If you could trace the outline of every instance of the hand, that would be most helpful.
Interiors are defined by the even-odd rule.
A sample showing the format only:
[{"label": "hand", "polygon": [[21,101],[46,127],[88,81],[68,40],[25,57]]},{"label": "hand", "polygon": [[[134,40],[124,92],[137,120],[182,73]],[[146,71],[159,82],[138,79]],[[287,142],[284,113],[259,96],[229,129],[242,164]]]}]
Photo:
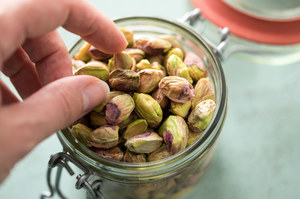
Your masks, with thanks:
[{"label": "hand", "polygon": [[5,179],[12,167],[41,141],[60,129],[64,128],[99,104],[107,97],[109,89],[105,82],[90,76],[72,76],[71,61],[63,41],[55,29],[60,26],[80,36],[85,40],[106,53],[114,53],[122,51],[127,45],[126,39],[109,18],[104,15],[84,0],[53,0],[49,1],[41,0],[18,0],[10,1],[0,0],[0,68],[3,73],[8,76],[23,100],[21,103],[0,79],[1,92],[0,97],[0,124],[1,128],[0,135],[0,183]]}]

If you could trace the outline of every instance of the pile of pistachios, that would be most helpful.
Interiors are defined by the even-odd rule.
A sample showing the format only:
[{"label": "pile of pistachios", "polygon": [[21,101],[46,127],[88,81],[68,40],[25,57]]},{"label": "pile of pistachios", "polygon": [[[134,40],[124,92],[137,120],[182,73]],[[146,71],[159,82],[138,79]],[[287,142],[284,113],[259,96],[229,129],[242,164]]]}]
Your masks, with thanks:
[{"label": "pile of pistachios", "polygon": [[73,57],[73,67],[74,75],[92,75],[108,83],[111,91],[107,100],[99,105],[91,112],[72,126],[72,133],[75,138],[100,156],[114,160],[135,163],[149,162],[163,159],[181,151],[198,139],[209,124],[213,115],[216,106],[213,86],[207,74],[205,59],[193,52],[185,52],[180,40],[171,35],[158,35],[150,37],[136,37],[132,31],[120,28],[127,40],[128,45],[125,50],[117,54],[105,54],[90,44],[86,42]]}]

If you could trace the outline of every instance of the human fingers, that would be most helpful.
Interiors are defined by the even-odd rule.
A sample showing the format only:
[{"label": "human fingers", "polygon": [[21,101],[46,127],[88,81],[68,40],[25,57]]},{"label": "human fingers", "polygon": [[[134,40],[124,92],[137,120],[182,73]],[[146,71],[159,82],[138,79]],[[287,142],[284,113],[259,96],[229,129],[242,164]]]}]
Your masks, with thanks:
[{"label": "human fingers", "polygon": [[[52,31],[56,28],[61,25],[70,31],[81,36],[81,37],[101,50],[108,53],[114,53],[122,50],[126,47],[127,43],[125,38],[115,25],[109,18],[99,11],[85,0],[79,0],[75,1],[71,0],[54,0],[50,1],[38,0],[29,0],[25,1],[21,0],[17,0],[13,1],[1,1],[0,12],[1,20],[0,29],[6,31],[0,31],[0,38],[4,38],[0,45],[0,62],[9,57],[15,50],[19,46],[28,38],[35,38]],[[41,5],[43,5],[43,9],[41,9]]]},{"label": "human fingers", "polygon": [[78,76],[74,77],[68,77],[62,78],[47,85],[26,99],[23,103],[19,103],[3,106],[0,110],[0,121],[1,131],[0,148],[0,176],[5,176],[2,172],[10,168],[19,160],[23,157],[42,140],[58,130],[64,128],[69,125],[75,120],[88,112],[94,107],[104,101],[108,95],[109,89],[106,83],[92,76]]},{"label": "human fingers", "polygon": [[4,80],[0,79],[0,104],[5,105],[11,104],[14,103],[20,102],[18,98],[14,95],[8,87],[3,81]]},{"label": "human fingers", "polygon": [[27,98],[29,96],[41,88],[41,84],[36,70],[35,65],[30,59],[25,51],[20,47],[19,47],[13,55],[8,59],[4,62],[3,67],[3,71],[2,71],[5,75],[9,77],[14,86],[22,98],[23,99]]}]

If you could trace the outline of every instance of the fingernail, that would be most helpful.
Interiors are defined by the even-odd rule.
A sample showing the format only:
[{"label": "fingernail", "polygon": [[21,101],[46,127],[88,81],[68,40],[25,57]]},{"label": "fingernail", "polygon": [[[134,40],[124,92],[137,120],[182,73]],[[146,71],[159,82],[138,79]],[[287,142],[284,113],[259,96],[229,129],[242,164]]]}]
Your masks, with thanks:
[{"label": "fingernail", "polygon": [[107,84],[103,81],[99,80],[99,81],[89,84],[88,86],[84,88],[83,93],[83,105],[84,111],[89,111],[104,101],[108,96],[109,92],[109,88]]}]

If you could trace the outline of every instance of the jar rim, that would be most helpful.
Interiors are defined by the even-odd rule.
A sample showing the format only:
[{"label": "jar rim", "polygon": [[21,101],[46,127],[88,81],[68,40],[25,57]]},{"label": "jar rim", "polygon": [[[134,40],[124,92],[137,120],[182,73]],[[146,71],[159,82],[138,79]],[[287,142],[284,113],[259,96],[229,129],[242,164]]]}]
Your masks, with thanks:
[{"label": "jar rim", "polygon": [[[116,176],[121,175],[131,176],[133,178],[137,178],[141,179],[143,177],[149,179],[149,174],[154,175],[161,175],[166,173],[163,168],[167,165],[169,169],[173,170],[184,167],[187,163],[196,158],[209,148],[212,146],[219,134],[222,127],[227,110],[227,88],[224,73],[220,62],[202,37],[190,27],[179,22],[160,17],[146,16],[132,16],[128,17],[124,17],[113,20],[117,25],[121,23],[131,21],[140,22],[151,21],[170,25],[187,33],[201,44],[212,59],[214,63],[212,64],[216,67],[220,80],[220,96],[211,122],[199,139],[182,151],[162,160],[152,162],[140,163],[136,163],[118,162],[101,157],[77,141],[71,134],[70,128],[68,127],[58,132],[58,137],[65,149],[71,154],[82,160],[94,169],[101,169],[102,174],[104,173],[108,174],[111,169],[113,168]],[[82,40],[80,39],[71,47],[70,52],[74,51],[74,48],[79,45]],[[138,171],[141,175],[136,176]],[[223,120],[220,124],[219,120]]]}]

